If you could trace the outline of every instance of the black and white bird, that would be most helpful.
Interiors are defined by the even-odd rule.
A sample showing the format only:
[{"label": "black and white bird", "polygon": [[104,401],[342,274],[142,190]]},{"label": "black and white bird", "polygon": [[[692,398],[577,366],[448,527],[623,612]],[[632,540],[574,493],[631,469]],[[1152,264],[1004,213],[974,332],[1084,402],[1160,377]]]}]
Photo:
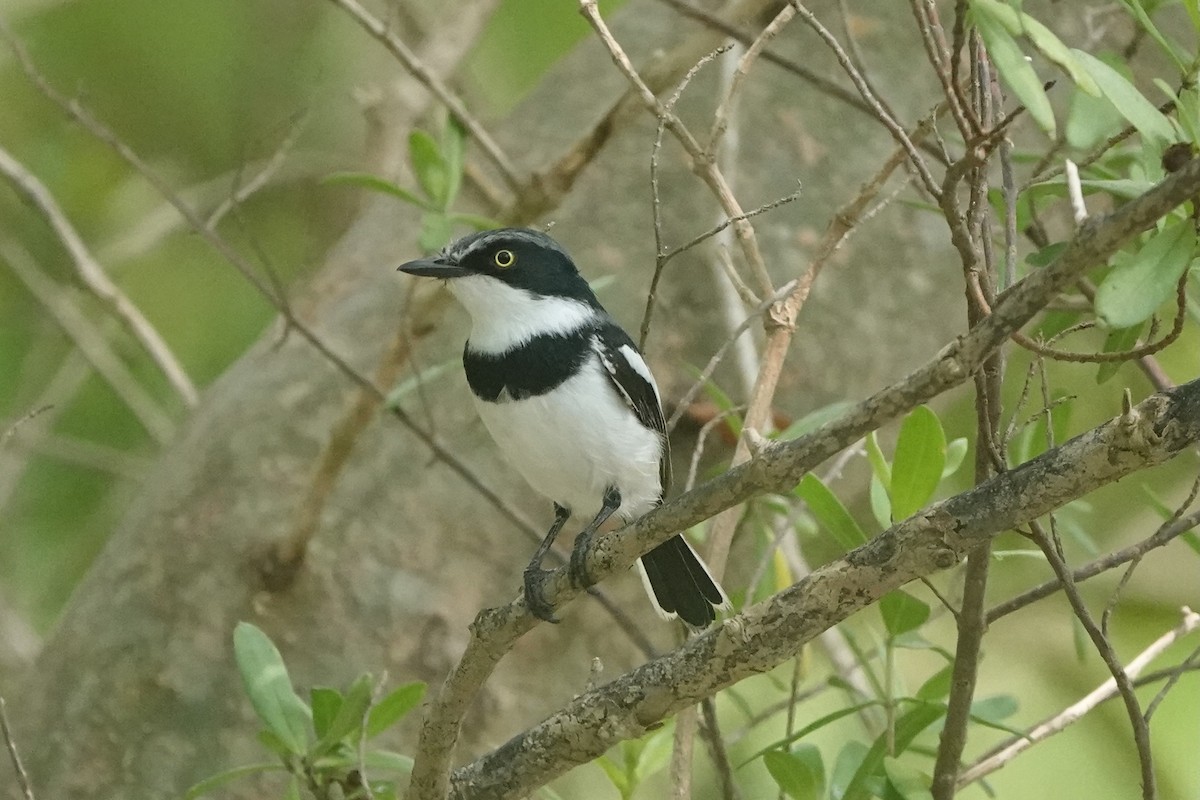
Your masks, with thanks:
[{"label": "black and white bird", "polygon": [[[636,519],[661,503],[671,481],[669,445],[657,386],[640,352],[625,331],[609,316],[562,246],[544,233],[527,229],[498,229],[470,235],[450,244],[435,256],[406,263],[398,269],[411,275],[441,278],[470,315],[472,326],[463,354],[464,369],[481,419],[509,462],[537,492],[554,502],[555,521],[523,574],[527,607],[537,616],[554,622],[553,611],[543,598],[541,560],[571,515],[591,520],[577,537],[571,563],[571,577],[582,586],[590,582],[582,569],[582,556],[592,535],[614,513],[625,522]],[[659,614],[703,628],[715,620],[717,610],[729,607],[726,595],[684,538],[677,535],[640,558],[639,565],[645,588]]]}]

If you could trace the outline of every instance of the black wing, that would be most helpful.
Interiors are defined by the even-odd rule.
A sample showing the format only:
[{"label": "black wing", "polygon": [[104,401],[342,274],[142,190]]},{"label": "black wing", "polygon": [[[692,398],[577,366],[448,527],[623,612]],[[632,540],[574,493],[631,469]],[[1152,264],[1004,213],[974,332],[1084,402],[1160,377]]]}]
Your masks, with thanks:
[{"label": "black wing", "polygon": [[665,420],[658,392],[651,373],[642,355],[626,332],[610,319],[605,319],[598,324],[593,340],[596,352],[612,384],[625,403],[636,415],[641,424],[658,433],[663,447],[659,470],[663,497],[667,493],[672,479],[670,449]]}]

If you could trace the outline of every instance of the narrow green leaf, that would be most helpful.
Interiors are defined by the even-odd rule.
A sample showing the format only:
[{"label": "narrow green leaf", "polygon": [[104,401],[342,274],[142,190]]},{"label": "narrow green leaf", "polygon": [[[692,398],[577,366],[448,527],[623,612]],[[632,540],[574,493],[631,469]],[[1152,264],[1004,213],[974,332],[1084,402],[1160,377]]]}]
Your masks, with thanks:
[{"label": "narrow green leaf", "polygon": [[293,776],[289,783],[288,788],[284,796],[285,800],[301,800],[300,782],[298,776]]},{"label": "narrow green leaf", "polygon": [[319,739],[326,734],[331,724],[337,715],[343,703],[342,693],[334,689],[326,687],[314,687],[310,692],[310,699],[313,718],[313,727],[316,735]]},{"label": "narrow green leaf", "polygon": [[623,766],[618,764],[612,759],[606,755],[597,759],[593,762],[601,767],[622,798],[626,798],[630,796],[631,790],[626,772]]},{"label": "narrow green leaf", "polygon": [[265,772],[280,771],[285,771],[285,767],[277,763],[261,763],[240,766],[215,774],[197,783],[188,789],[184,796],[184,800],[194,800],[240,778]]},{"label": "narrow green leaf", "polygon": [[1053,139],[1056,135],[1056,126],[1053,109],[1043,87],[1043,83],[1017,42],[1002,23],[987,13],[977,13],[984,8],[975,2],[972,6],[974,20],[996,69],[1039,126]]},{"label": "narrow green leaf", "polygon": [[[870,796],[869,783],[881,775],[883,760],[889,753],[889,737],[885,731],[872,745],[862,761],[842,796],[842,800],[868,800]],[[920,733],[944,715],[946,709],[938,704],[921,704],[897,718],[894,727],[894,754],[904,753]]]},{"label": "narrow green leaf", "polygon": [[926,406],[919,406],[906,417],[901,426],[892,465],[891,502],[893,519],[899,520],[909,517],[928,503],[941,480],[946,454],[945,436],[940,422],[935,413]]},{"label": "narrow green leaf", "polygon": [[1187,74],[1195,68],[1189,64],[1190,60],[1184,50],[1166,38],[1154,23],[1144,7],[1139,0],[1121,0],[1122,3],[1136,20],[1141,28],[1154,39],[1173,61],[1181,74]]},{"label": "narrow green leaf", "polygon": [[305,752],[312,713],[293,690],[285,665],[278,651],[265,633],[250,623],[240,621],[234,631],[234,650],[236,662],[251,703],[263,724],[290,752],[298,755]]},{"label": "narrow green leaf", "polygon": [[320,755],[331,750],[342,740],[358,741],[358,734],[362,730],[371,699],[373,680],[370,675],[365,674],[359,676],[352,684],[341,703],[336,716],[330,723],[326,732],[320,739],[314,749],[314,755]]},{"label": "narrow green leaf", "polygon": [[[739,768],[748,764],[772,750],[780,750],[790,745],[812,732],[820,729],[833,722],[867,708],[883,705],[880,701],[872,700],[837,710],[821,717],[788,736],[782,739],[775,741],[751,755],[739,764]],[[852,686],[846,685],[844,688],[854,691]]]},{"label": "narrow green leaf", "polygon": [[1136,325],[1146,320],[1169,298],[1174,294],[1176,285],[1194,257],[1196,250],[1196,234],[1191,220],[1174,220],[1161,230],[1153,234],[1129,262],[1112,269],[1097,289],[1095,300],[1096,312],[1109,328],[1122,328]]},{"label": "narrow green leaf", "polygon": [[352,172],[339,172],[328,176],[322,180],[322,184],[352,186],[392,195],[407,203],[426,210],[432,209],[429,203],[412,192],[392,182],[377,176],[366,173]]},{"label": "narrow green leaf", "polygon": [[815,746],[808,744],[801,744],[792,751],[771,750],[764,754],[763,759],[765,766],[782,791],[795,800],[818,800],[824,795],[824,767],[819,750]]},{"label": "narrow green leaf", "polygon": [[449,186],[449,178],[446,163],[437,143],[431,135],[421,130],[414,130],[409,137],[409,154],[411,165],[420,185],[432,203],[432,208],[442,211],[447,211],[446,199]]},{"label": "narrow green leaf", "polygon": [[827,532],[846,550],[850,550],[866,542],[868,538],[837,497],[813,473],[807,473],[794,491],[808,506],[809,510]]},{"label": "narrow green leaf", "polygon": [[367,737],[371,738],[384,731],[419,705],[425,694],[427,687],[424,682],[417,681],[405,684],[392,691],[370,709],[366,730]]},{"label": "narrow green leaf", "polygon": [[1117,70],[1085,51],[1073,48],[1072,53],[1098,84],[1102,93],[1125,119],[1152,145],[1161,150],[1175,139],[1174,130],[1167,118],[1128,80]]},{"label": "narrow green leaf", "polygon": [[[1134,348],[1145,326],[1144,322],[1132,326],[1111,330],[1107,335],[1102,349],[1104,353],[1125,352]],[[1114,361],[1112,362],[1104,362],[1099,365],[1095,379],[1097,384],[1102,384],[1112,378],[1123,367],[1123,362]]]},{"label": "narrow green leaf", "polygon": [[931,610],[927,604],[915,597],[901,590],[895,590],[885,595],[880,601],[879,607],[886,628],[890,636],[894,637],[917,629],[928,619]]},{"label": "narrow green leaf", "polygon": [[877,474],[872,474],[869,491],[869,499],[873,515],[879,527],[886,530],[891,524],[892,518],[891,505],[887,492]]},{"label": "narrow green leaf", "polygon": [[890,493],[892,471],[878,443],[876,432],[872,431],[865,438],[865,446],[871,466],[875,475],[879,480],[884,489]]},{"label": "narrow green leaf", "polygon": [[1037,20],[1013,6],[996,0],[972,0],[972,5],[977,15],[982,13],[999,23],[1013,36],[1024,35],[1032,45],[1050,61],[1064,70],[1081,90],[1091,95],[1099,95],[1099,89],[1089,75],[1075,61],[1069,49],[1053,32]]}]

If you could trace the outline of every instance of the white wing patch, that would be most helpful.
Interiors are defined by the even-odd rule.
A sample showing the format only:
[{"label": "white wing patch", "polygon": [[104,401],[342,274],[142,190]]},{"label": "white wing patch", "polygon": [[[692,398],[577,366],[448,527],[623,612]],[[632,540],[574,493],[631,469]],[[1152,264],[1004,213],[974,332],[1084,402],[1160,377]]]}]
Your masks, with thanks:
[{"label": "white wing patch", "polygon": [[632,347],[628,345],[621,345],[618,352],[623,355],[626,361],[632,369],[640,375],[653,388],[656,399],[661,403],[661,398],[654,378],[642,356]]}]

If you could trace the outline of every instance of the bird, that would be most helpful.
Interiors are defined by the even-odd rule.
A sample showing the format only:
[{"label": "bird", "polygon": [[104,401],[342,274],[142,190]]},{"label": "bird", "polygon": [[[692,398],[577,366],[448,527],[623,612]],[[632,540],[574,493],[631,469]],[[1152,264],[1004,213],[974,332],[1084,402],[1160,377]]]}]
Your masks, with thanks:
[{"label": "bird", "polygon": [[[478,414],[509,465],[537,492],[552,502],[556,518],[522,575],[527,610],[540,619],[557,622],[552,606],[545,599],[542,560],[571,516],[590,520],[576,536],[568,575],[580,589],[593,584],[583,564],[592,535],[612,516],[627,524],[661,504],[671,483],[670,449],[660,395],[652,373],[632,339],[606,311],[564,247],[544,232],[525,228],[501,228],[474,233],[452,242],[435,255],[403,263],[397,270],[415,276],[440,279],[470,316],[471,327],[463,352],[463,366]],[[677,535],[640,557],[638,564],[644,588],[658,614],[665,619],[679,618],[694,628],[706,628],[730,605],[727,595],[683,535]]]}]

